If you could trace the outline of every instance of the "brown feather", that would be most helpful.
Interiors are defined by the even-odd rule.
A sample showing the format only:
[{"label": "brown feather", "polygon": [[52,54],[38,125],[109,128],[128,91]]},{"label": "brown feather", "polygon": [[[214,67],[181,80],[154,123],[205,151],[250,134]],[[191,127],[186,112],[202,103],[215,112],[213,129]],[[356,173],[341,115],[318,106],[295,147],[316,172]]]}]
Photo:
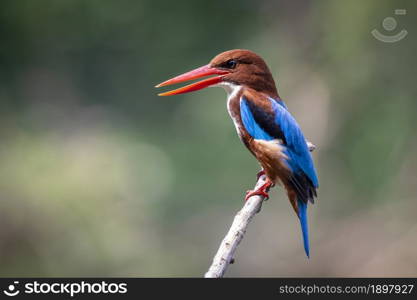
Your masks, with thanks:
[{"label": "brown feather", "polygon": [[264,92],[274,98],[279,98],[275,83],[271,73],[267,65],[263,59],[252,51],[241,49],[237,49],[224,52],[218,55],[210,61],[210,66],[215,68],[222,69],[225,62],[229,60],[236,60],[237,64],[235,68],[231,69],[227,69],[230,73],[222,77],[224,82],[225,81],[241,85],[251,88],[255,90]]}]

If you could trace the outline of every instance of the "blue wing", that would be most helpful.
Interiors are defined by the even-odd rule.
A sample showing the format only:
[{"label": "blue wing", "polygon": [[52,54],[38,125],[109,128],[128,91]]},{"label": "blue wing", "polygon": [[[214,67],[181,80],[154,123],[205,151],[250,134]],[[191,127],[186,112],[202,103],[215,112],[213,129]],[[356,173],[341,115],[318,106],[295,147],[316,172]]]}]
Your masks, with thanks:
[{"label": "blue wing", "polygon": [[318,180],[311,156],[303,134],[298,124],[291,114],[283,106],[279,105],[274,101],[271,100],[272,108],[275,114],[275,122],[281,129],[285,136],[285,144],[287,148],[287,155],[289,155],[289,159],[288,163],[294,173],[304,172],[311,181],[314,187],[318,188]]},{"label": "blue wing", "polygon": [[[266,140],[272,140],[278,137],[273,137],[273,133],[269,130],[269,134],[264,128],[266,126],[260,126],[254,116],[253,110],[258,108],[255,106],[250,107],[250,103],[242,96],[240,103],[241,116],[243,124],[248,133],[255,139]],[[273,122],[273,117],[264,113],[263,119],[267,121],[263,123],[268,123]],[[263,111],[259,111],[260,115]],[[265,119],[269,118],[269,120]]]},{"label": "blue wing", "polygon": [[[303,134],[298,124],[286,108],[285,104],[279,104],[273,99],[268,98],[272,107],[272,112],[268,112],[243,96],[240,103],[242,122],[249,134],[255,139],[271,140],[276,139],[281,139],[286,147],[285,152],[289,158],[286,163],[294,174],[294,176],[299,176],[306,175],[314,188],[318,188],[318,180],[311,156]],[[295,185],[303,185],[303,182],[296,182]],[[295,178],[294,180],[303,181],[303,178]]]}]

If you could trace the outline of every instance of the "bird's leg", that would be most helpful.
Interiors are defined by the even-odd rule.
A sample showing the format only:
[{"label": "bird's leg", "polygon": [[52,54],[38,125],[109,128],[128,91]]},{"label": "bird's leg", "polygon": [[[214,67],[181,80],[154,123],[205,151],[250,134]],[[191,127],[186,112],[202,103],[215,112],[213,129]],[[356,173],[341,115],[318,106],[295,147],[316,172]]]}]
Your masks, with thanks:
[{"label": "bird's leg", "polygon": [[255,195],[259,195],[265,197],[266,199],[264,200],[268,200],[269,198],[269,192],[270,188],[274,186],[274,183],[268,178],[267,178],[265,183],[257,189],[255,190],[251,190],[247,191],[246,195],[245,200],[246,201],[251,197]]}]

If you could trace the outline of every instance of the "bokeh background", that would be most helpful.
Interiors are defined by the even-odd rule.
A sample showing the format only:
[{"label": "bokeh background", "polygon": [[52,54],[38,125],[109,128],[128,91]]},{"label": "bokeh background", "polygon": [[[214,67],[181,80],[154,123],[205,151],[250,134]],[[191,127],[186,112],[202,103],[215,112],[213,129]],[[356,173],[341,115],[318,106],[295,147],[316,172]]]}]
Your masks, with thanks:
[{"label": "bokeh background", "polygon": [[[156,96],[154,85],[173,76],[207,63],[216,53],[235,48],[247,48],[259,53],[268,63],[277,82],[280,94],[310,140],[319,147],[313,154],[320,180],[319,199],[309,210],[312,255],[308,261],[304,255],[299,225],[282,189],[276,187],[250,227],[226,276],[417,276],[417,115],[416,52],[417,5],[415,1],[184,1],[127,0],[4,1],[0,10],[0,276],[202,276],[207,269],[236,212],[242,207],[245,191],[254,186],[258,163],[240,143],[225,107],[226,93],[220,89],[209,89],[191,94],[162,98]],[[370,34],[374,28],[387,35],[395,35],[403,29],[408,31],[406,38],[396,43],[383,43]],[[398,26],[391,31],[384,30],[381,22],[387,17],[395,17]],[[395,16],[394,9],[407,9],[407,15]]]}]

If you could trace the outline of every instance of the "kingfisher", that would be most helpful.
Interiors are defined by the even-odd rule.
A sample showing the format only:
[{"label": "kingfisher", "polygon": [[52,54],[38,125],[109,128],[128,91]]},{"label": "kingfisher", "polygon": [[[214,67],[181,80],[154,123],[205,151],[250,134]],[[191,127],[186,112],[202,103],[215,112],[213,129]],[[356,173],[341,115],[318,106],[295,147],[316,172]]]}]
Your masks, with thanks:
[{"label": "kingfisher", "polygon": [[245,200],[255,195],[260,195],[268,199],[270,188],[276,184],[284,187],[290,202],[300,222],[304,248],[306,255],[310,258],[310,253],[307,214],[307,207],[309,202],[313,204],[317,196],[318,180],[311,155],[303,133],[298,124],[279,95],[272,75],[266,63],[260,56],[249,50],[235,49],[218,54],[208,64],[158,84],[156,87],[160,87],[205,77],[205,79],[168,92],[160,93],[159,96],[167,96],[187,93],[214,86],[223,87],[227,93],[227,109],[242,142],[258,161],[262,168],[257,177],[265,175],[266,179],[264,184],[255,190],[247,192]]}]

